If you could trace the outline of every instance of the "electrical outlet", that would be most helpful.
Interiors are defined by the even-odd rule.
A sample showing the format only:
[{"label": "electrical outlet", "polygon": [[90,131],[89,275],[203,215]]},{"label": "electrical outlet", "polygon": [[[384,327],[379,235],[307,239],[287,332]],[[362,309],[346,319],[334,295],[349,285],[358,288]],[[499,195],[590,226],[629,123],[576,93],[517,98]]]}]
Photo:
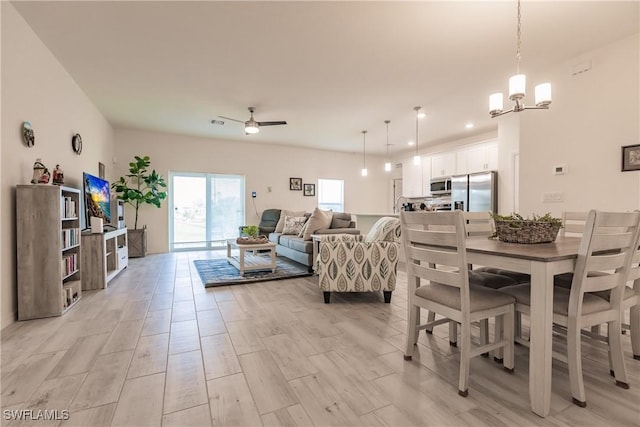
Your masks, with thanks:
[{"label": "electrical outlet", "polygon": [[564,193],[562,192],[544,192],[543,195],[542,199],[543,203],[556,203],[563,202],[564,200]]}]

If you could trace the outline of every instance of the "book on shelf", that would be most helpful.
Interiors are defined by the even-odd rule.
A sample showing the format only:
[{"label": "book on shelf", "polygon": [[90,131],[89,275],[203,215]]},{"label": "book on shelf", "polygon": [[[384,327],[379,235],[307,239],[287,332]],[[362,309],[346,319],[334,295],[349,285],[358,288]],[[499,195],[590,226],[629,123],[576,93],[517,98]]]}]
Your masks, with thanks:
[{"label": "book on shelf", "polygon": [[68,196],[61,196],[61,214],[62,218],[77,218],[76,203],[72,198]]},{"label": "book on shelf", "polygon": [[77,228],[70,229],[62,229],[62,238],[61,240],[63,250],[64,249],[74,246],[76,246],[79,242],[80,230]]},{"label": "book on shelf", "polygon": [[66,255],[62,257],[62,276],[64,277],[68,276],[73,273],[77,270],[77,254],[72,254]]}]

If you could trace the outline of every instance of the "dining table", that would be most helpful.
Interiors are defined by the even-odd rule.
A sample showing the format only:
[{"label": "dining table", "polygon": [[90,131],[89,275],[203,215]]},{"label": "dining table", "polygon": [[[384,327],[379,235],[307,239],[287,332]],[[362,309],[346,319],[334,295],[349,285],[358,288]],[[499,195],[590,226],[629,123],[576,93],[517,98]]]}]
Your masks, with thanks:
[{"label": "dining table", "polygon": [[525,244],[503,242],[498,240],[482,238],[471,238],[466,241],[467,260],[470,264],[497,268],[530,274],[531,285],[530,307],[529,391],[531,408],[534,413],[545,418],[550,412],[552,372],[552,338],[554,275],[573,272],[581,239],[577,237],[569,237],[559,236],[553,243]]}]

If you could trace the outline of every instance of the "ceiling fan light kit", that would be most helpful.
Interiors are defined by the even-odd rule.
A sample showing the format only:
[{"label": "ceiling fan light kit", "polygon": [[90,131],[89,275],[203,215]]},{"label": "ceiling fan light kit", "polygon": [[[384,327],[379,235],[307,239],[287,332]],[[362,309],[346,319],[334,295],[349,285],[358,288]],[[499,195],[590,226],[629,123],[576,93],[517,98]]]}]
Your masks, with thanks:
[{"label": "ceiling fan light kit", "polygon": [[[288,123],[285,121],[263,121],[265,122],[256,121],[253,116],[255,109],[254,107],[248,107],[250,114],[249,120],[245,121],[223,116],[217,116],[224,119],[233,121],[245,124],[245,134],[250,135],[259,133],[261,126],[266,126],[285,125]],[[221,121],[212,120],[212,124],[215,124]],[[224,122],[221,123],[224,124]]]},{"label": "ceiling fan light kit", "polygon": [[520,74],[521,46],[521,7],[520,0],[517,1],[517,50],[516,54],[517,62],[517,74],[513,76],[509,79],[509,99],[515,103],[511,110],[503,111],[503,93],[495,93],[489,96],[489,115],[493,118],[512,112],[519,112],[528,109],[548,109],[552,101],[551,94],[551,83],[541,83],[535,87],[535,106],[526,106],[522,101],[526,94],[526,75]]}]

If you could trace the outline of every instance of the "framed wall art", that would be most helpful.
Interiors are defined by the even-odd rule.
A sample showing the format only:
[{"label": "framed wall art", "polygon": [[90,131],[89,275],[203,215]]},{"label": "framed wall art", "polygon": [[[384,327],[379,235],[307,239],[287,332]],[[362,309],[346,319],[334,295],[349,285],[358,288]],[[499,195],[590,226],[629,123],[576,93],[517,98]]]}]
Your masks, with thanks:
[{"label": "framed wall art", "polygon": [[305,183],[304,186],[303,196],[315,196],[315,184],[309,184]]},{"label": "framed wall art", "polygon": [[295,191],[301,191],[302,189],[302,178],[291,178],[289,179],[290,183],[290,190]]},{"label": "framed wall art", "polygon": [[631,171],[640,170],[640,143],[635,145],[623,146],[622,149],[622,171]]}]

